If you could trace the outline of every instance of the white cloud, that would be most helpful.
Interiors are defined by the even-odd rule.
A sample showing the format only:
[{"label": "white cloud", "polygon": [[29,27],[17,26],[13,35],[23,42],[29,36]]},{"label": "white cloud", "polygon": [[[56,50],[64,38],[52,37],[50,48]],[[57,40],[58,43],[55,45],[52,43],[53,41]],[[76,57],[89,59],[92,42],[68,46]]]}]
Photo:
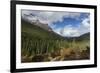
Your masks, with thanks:
[{"label": "white cloud", "polygon": [[67,18],[68,17],[77,19],[80,15],[80,13],[77,13],[73,12],[75,13],[69,12],[53,12],[47,11],[49,12],[45,11],[32,11],[26,10],[22,10],[22,16],[24,16],[24,14],[30,15],[31,14],[35,15],[35,18],[34,16],[32,17],[25,17],[32,21],[33,19],[34,21],[34,18],[38,19],[40,22],[45,23],[50,25],[51,24],[55,22],[60,21],[60,22],[64,20],[63,19],[65,16]]},{"label": "white cloud", "polygon": [[70,37],[75,37],[80,36],[79,29],[80,28],[74,27],[71,25],[67,25],[63,28],[60,28],[54,29],[54,31],[61,35],[65,37],[65,36]]},{"label": "white cloud", "polygon": [[66,27],[60,28],[62,27],[54,29],[55,32],[65,37],[67,36],[68,37],[75,37],[79,36],[88,32],[90,32],[90,28],[89,17],[82,20],[84,21],[81,22],[79,26],[75,27],[74,28],[71,24],[64,26]]},{"label": "white cloud", "polygon": [[90,26],[89,22],[89,18],[85,18],[82,22],[82,23],[84,27],[89,28]]},{"label": "white cloud", "polygon": [[61,35],[66,36],[70,36],[68,37],[74,36],[72,37],[79,36],[80,35],[78,30],[79,29],[70,25],[66,25],[63,29],[63,34]]},{"label": "white cloud", "polygon": [[[72,12],[74,13],[70,12],[53,12],[47,11],[49,12],[45,11],[34,11],[30,10],[32,11],[26,10],[22,10],[22,18],[23,16],[26,20],[27,19],[31,21],[39,19],[38,20],[42,23],[48,24],[48,25],[52,26],[52,27],[54,31],[55,32],[63,36],[72,37],[74,37],[79,36],[90,31],[90,22],[89,24],[90,19],[89,16],[81,20],[83,21],[78,25],[80,26],[74,27],[70,24],[68,25],[67,23],[65,27],[54,28],[57,26],[52,24],[55,22],[59,22],[57,21],[62,22],[63,20],[63,18],[70,18],[79,19],[79,18],[81,14],[82,13],[78,13]],[[25,14],[30,16],[27,16],[25,17],[24,13]]]}]

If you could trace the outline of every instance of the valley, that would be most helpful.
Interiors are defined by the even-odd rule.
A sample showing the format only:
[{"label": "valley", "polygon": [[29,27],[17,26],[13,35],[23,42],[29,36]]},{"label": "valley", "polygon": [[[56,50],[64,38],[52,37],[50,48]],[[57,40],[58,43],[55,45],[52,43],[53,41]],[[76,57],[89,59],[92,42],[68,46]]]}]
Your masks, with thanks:
[{"label": "valley", "polygon": [[[87,33],[82,35],[78,37],[63,37],[60,35],[54,32],[53,31],[48,25],[49,24],[44,25],[46,24],[38,23],[38,27],[35,22],[31,23],[28,22],[23,19],[21,19],[21,61],[22,63],[33,62],[42,62],[57,61],[61,61],[78,60],[83,60],[90,59],[90,33]],[[41,25],[43,26],[40,26]]]}]

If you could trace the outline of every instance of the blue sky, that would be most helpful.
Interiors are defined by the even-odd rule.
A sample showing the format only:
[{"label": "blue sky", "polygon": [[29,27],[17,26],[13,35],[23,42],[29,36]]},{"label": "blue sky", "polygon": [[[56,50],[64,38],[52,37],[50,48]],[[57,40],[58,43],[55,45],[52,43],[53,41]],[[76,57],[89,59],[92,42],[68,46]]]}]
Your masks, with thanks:
[{"label": "blue sky", "polygon": [[[66,12],[68,11],[64,12],[60,12],[48,11],[40,11],[26,10],[22,10],[22,17],[23,17],[31,21],[31,22],[38,19],[41,23],[47,24],[51,27],[53,31],[62,36],[67,37],[75,37],[79,36],[88,32],[90,32],[90,15],[89,13],[75,12]],[[28,16],[25,16],[26,15]]]}]

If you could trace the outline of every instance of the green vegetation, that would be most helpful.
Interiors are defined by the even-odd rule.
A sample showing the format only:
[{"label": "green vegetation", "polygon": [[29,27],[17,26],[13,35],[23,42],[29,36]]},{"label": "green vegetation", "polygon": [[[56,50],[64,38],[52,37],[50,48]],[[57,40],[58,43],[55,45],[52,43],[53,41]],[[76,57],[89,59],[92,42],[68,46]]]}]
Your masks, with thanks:
[{"label": "green vegetation", "polygon": [[[66,60],[72,60],[79,59],[77,60],[84,59],[89,59],[89,49],[90,51],[89,44],[89,35],[85,34],[87,35],[80,36],[79,38],[69,38],[71,39],[64,38],[57,34],[52,31],[48,31],[41,28],[33,24],[31,24],[23,20],[22,19],[21,25],[22,23],[21,30],[21,54],[22,62],[36,62],[51,61]],[[68,50],[69,48],[70,50],[70,56],[66,56],[69,54],[66,54]],[[82,57],[78,57],[77,59],[77,55],[79,55]],[[61,51],[64,55],[62,57]]]}]

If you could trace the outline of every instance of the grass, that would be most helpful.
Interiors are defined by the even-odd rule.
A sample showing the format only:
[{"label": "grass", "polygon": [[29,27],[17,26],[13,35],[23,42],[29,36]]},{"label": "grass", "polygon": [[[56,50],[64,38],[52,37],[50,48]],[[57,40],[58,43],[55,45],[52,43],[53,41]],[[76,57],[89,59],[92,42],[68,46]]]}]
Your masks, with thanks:
[{"label": "grass", "polygon": [[[82,42],[72,40],[74,41],[70,42],[63,40],[31,40],[33,39],[29,40],[31,39],[26,39],[23,43],[22,41],[23,46],[22,44],[22,53],[21,51],[22,57],[22,62],[30,62],[28,61],[33,62],[34,62],[35,59],[37,63],[39,61],[39,62],[44,61],[43,58],[44,59],[45,59],[49,57],[53,58],[50,60],[45,60],[46,61],[48,61],[55,60],[53,59],[57,57],[60,56],[64,57],[69,55],[69,56],[73,54],[74,52],[75,55],[79,55],[77,54],[81,55],[83,51],[85,51],[89,50],[86,48],[89,47],[89,42],[83,41],[84,42],[80,41]],[[27,57],[25,58],[28,59],[31,57],[31,59],[29,61],[25,60],[23,60],[23,57]],[[87,55],[84,56],[87,56],[90,54],[88,52]],[[40,58],[42,58],[42,59],[41,61]],[[79,60],[81,59],[79,58],[78,58]],[[86,52],[83,53],[85,54]],[[70,61],[70,56],[69,59]],[[74,59],[76,59],[75,57]],[[37,58],[38,60],[36,60]],[[84,57],[83,58],[84,60]]]},{"label": "grass", "polygon": [[89,59],[90,57],[90,43],[89,36],[85,36],[84,38],[82,37],[77,40],[78,39],[70,39],[68,40],[52,32],[47,31],[43,29],[41,29],[41,28],[29,23],[22,20],[21,33],[21,62],[39,62],[54,61],[74,60],[78,60]]}]

